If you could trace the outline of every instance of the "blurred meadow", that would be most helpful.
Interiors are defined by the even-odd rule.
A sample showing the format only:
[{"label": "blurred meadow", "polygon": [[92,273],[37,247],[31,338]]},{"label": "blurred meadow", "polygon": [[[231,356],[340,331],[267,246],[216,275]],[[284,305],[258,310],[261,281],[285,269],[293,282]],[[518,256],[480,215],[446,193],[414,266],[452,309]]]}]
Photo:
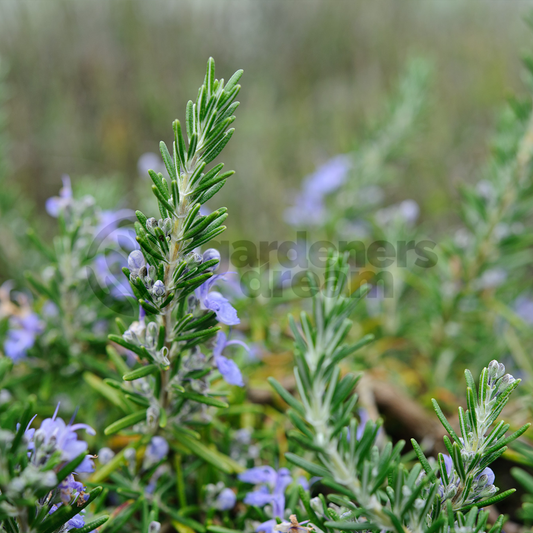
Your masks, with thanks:
[{"label": "blurred meadow", "polygon": [[423,220],[430,220],[433,238],[456,220],[457,183],[474,181],[476,170],[486,157],[496,112],[509,94],[522,92],[519,55],[531,45],[532,37],[523,19],[531,2],[393,1],[244,1],[96,1],[4,0],[0,4],[0,57],[6,73],[9,172],[4,186],[14,202],[23,196],[38,226],[51,233],[52,225],[43,208],[45,199],[57,193],[62,173],[71,175],[75,189],[92,193],[103,207],[136,206],[147,177],[138,175],[137,161],[144,152],[157,152],[159,139],[167,140],[169,120],[178,115],[197,85],[205,58],[214,55],[221,74],[243,67],[247,89],[242,94],[236,141],[227,148],[228,167],[238,170],[230,185],[221,192],[221,201],[229,210],[227,239],[278,240],[294,235],[282,216],[302,178],[331,156],[354,149],[384,112],[381,105],[409,56],[423,56],[435,65],[429,107],[387,193],[393,199],[414,198],[421,206]]}]

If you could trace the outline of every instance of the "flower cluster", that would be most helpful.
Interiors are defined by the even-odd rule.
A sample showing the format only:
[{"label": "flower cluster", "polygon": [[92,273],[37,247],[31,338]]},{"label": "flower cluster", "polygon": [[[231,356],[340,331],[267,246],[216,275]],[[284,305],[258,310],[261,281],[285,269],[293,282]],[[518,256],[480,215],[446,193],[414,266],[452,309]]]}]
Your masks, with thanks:
[{"label": "flower cluster", "polygon": [[293,481],[290,471],[286,468],[282,468],[276,471],[270,466],[260,466],[248,470],[239,475],[240,481],[260,486],[255,490],[248,493],[244,499],[244,503],[260,507],[267,505],[271,505],[272,518],[258,525],[256,529],[257,532],[272,533],[277,523],[276,518],[285,519],[285,490]]},{"label": "flower cluster", "polygon": [[[30,455],[30,462],[36,466],[44,465],[54,454],[58,454],[61,463],[72,461],[88,449],[88,444],[84,441],[78,439],[77,431],[83,429],[93,436],[95,432],[91,427],[86,424],[80,423],[73,424],[72,422],[67,424],[57,416],[59,405],[58,405],[52,418],[48,418],[43,421],[38,429],[28,427],[25,432],[24,435]],[[93,457],[89,454],[84,457],[82,462],[77,468],[77,472],[81,473],[94,471]]]},{"label": "flower cluster", "polygon": [[[46,464],[52,456],[59,455],[59,464],[57,470],[66,463],[72,461],[87,450],[88,446],[85,441],[78,439],[77,431],[83,429],[93,436],[95,432],[88,424],[76,423],[66,423],[57,416],[59,404],[52,418],[48,418],[43,421],[38,429],[29,428],[25,431],[24,436],[28,448],[30,460],[33,465],[37,466]],[[74,474],[69,474],[59,484],[48,499],[52,504],[49,511],[50,516],[54,513],[63,505],[80,505],[88,501],[89,495],[85,486],[74,478]],[[93,456],[87,454],[76,468],[76,473],[89,473],[94,471]],[[83,527],[85,523],[84,515],[85,511],[81,511],[66,522],[67,530]]]},{"label": "flower cluster", "polygon": [[[75,479],[75,474],[94,472],[93,457],[87,453],[88,446],[86,442],[78,438],[77,432],[83,429],[94,436],[94,430],[85,424],[71,422],[67,424],[57,416],[59,404],[52,417],[44,420],[38,428],[30,427],[35,417],[30,420],[25,430],[18,424],[16,437],[5,429],[0,430],[0,490],[3,496],[0,506],[0,521],[5,510],[12,516],[16,517],[21,531],[29,522],[40,531],[45,530],[65,532],[85,525],[85,508],[101,489],[95,489],[89,493],[83,483]],[[99,520],[96,525],[102,524],[105,520]]]},{"label": "flower cluster", "polygon": [[[34,345],[38,336],[44,331],[44,323],[33,310],[26,295],[12,291],[13,285],[13,281],[7,281],[0,288],[0,318],[4,316],[8,317],[8,323],[9,327],[4,344],[4,354],[15,362],[25,358],[28,352]],[[12,297],[16,301],[16,305],[12,300]]]},{"label": "flower cluster", "polygon": [[5,354],[16,362],[25,357],[28,351],[35,343],[37,336],[43,332],[44,327],[42,321],[35,312],[31,311],[24,315],[11,317],[9,324],[10,326],[4,346]]},{"label": "flower cluster", "polygon": [[[474,503],[479,500],[486,499],[495,494],[499,490],[494,485],[495,476],[493,471],[487,466],[483,471],[474,478],[469,499],[467,503]],[[443,503],[447,500],[452,500],[457,494],[461,486],[461,481],[459,475],[455,473],[452,458],[446,454],[442,455],[445,465],[448,482],[444,485],[439,487],[439,493]]]}]

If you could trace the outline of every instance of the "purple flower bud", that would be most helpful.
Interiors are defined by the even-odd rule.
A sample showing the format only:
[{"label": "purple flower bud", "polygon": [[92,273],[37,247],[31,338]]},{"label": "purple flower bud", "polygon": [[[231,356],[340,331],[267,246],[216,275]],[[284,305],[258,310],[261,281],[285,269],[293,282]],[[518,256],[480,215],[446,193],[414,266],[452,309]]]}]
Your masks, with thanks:
[{"label": "purple flower bud", "polygon": [[220,493],[217,498],[215,502],[215,508],[222,511],[231,509],[235,506],[236,500],[236,494],[229,488],[224,488]]},{"label": "purple flower bud", "polygon": [[155,234],[155,230],[153,229],[157,226],[157,222],[155,218],[153,217],[149,218],[148,218],[146,222],[146,229],[153,235]]},{"label": "purple flower bud", "polygon": [[70,179],[68,175],[62,176],[63,187],[60,189],[59,196],[48,198],[45,205],[46,210],[49,215],[55,218],[57,218],[63,209],[69,206],[72,202],[72,191]]},{"label": "purple flower bud", "polygon": [[360,441],[363,436],[365,429],[367,423],[370,419],[367,409],[363,408],[359,408],[358,411],[360,420],[359,421],[356,432],[356,440]]},{"label": "purple flower bud", "polygon": [[163,282],[159,280],[157,280],[154,284],[152,290],[153,294],[157,297],[160,298],[164,296],[166,292],[166,290],[165,286]]},{"label": "purple flower bud", "polygon": [[519,296],[515,302],[514,307],[516,312],[521,319],[529,325],[533,325],[533,300],[530,299],[524,296]]},{"label": "purple flower bud", "polygon": [[293,225],[306,224],[320,224],[326,216],[326,212],[324,204],[324,197],[334,191],[341,187],[346,180],[353,163],[350,155],[339,155],[332,158],[324,164],[318,167],[316,171],[304,180],[301,193],[296,198],[293,207],[287,210],[285,217],[288,222]]},{"label": "purple flower bud", "polygon": [[14,361],[18,361],[22,359],[26,356],[27,352],[35,343],[36,337],[43,331],[44,327],[37,314],[32,312],[22,316],[12,316],[9,322],[10,328],[8,331],[7,337],[4,343],[4,350],[6,355]]},{"label": "purple flower bud", "polygon": [[76,469],[78,473],[90,473],[94,472],[94,465],[93,456],[87,455],[82,462]]},{"label": "purple flower bud", "polygon": [[405,221],[410,225],[415,223],[419,215],[420,209],[417,203],[413,200],[409,199],[404,201],[400,203],[399,208],[401,214]]},{"label": "purple flower bud", "polygon": [[44,316],[50,317],[52,316],[54,317],[59,315],[59,310],[56,304],[50,300],[47,300],[44,304],[42,310],[43,317]]},{"label": "purple flower bud", "polygon": [[309,491],[310,487],[310,486],[309,482],[307,478],[303,476],[300,476],[298,479],[298,483],[305,491]]},{"label": "purple flower bud", "polygon": [[169,450],[169,446],[166,440],[162,437],[158,436],[154,436],[146,450],[145,455],[145,459],[148,460],[152,465],[164,459],[167,455]]},{"label": "purple flower bud", "polygon": [[[212,248],[208,249],[204,252],[202,257],[202,261],[205,262],[212,260],[217,260],[219,264],[220,262],[221,257],[218,250]],[[210,268],[211,271],[217,270],[215,269],[218,268],[218,264]]]},{"label": "purple flower bud", "polygon": [[494,472],[488,467],[486,467],[475,479],[481,486],[486,487],[487,487],[494,484],[495,478]]},{"label": "purple flower bud", "polygon": [[128,259],[128,267],[132,274],[133,275],[137,275],[138,271],[147,263],[141,251],[139,250],[134,250],[129,254]]},{"label": "purple flower bud", "polygon": [[447,454],[443,454],[444,463],[445,463],[446,472],[449,477],[453,474],[454,469],[453,465],[453,461],[451,457]]},{"label": "purple flower bud", "polygon": [[157,521],[152,521],[149,525],[149,533],[159,533],[159,532],[161,528],[161,523]]},{"label": "purple flower bud", "polygon": [[324,195],[332,192],[336,190],[345,182],[348,172],[352,166],[352,158],[348,155],[337,155],[329,160],[318,168],[312,175],[307,178],[304,184],[304,190],[311,195]]},{"label": "purple flower bud", "polygon": [[505,365],[495,360],[492,360],[489,364],[488,368],[489,374],[490,377],[494,380],[500,379],[499,378],[504,375],[505,370]]},{"label": "purple flower bud", "polygon": [[509,374],[505,374],[501,379],[501,381],[499,387],[499,393],[502,393],[506,391],[516,380],[513,376]]},{"label": "purple flower bud", "polygon": [[100,464],[104,465],[110,462],[113,458],[115,454],[110,448],[106,447],[103,447],[98,453],[98,457]]}]

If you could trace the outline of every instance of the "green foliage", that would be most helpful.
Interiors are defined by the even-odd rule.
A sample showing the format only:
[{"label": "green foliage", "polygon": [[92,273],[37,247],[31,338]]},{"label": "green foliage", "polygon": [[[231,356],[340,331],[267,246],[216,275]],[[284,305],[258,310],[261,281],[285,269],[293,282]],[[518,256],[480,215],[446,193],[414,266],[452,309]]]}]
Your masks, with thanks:
[{"label": "green foliage", "polygon": [[[481,374],[478,394],[472,375],[466,370],[468,410],[459,407],[460,438],[451,426],[435,401],[435,409],[439,418],[454,440],[443,437],[450,456],[440,454],[437,466],[429,461],[416,441],[413,445],[420,462],[409,468],[400,460],[404,442],[380,444],[376,441],[381,424],[368,421],[362,425],[353,414],[358,397],[353,390],[356,380],[346,376],[342,379],[339,363],[346,352],[342,343],[350,327],[349,318],[361,296],[347,288],[348,272],[347,256],[329,255],[325,288],[313,296],[313,321],[303,312],[300,323],[292,322],[292,330],[295,336],[295,376],[299,400],[293,397],[274,380],[270,382],[290,406],[291,419],[298,430],[289,432],[289,439],[316,458],[320,465],[310,461],[299,453],[286,453],[287,460],[315,476],[321,477],[321,483],[334,491],[335,497],[328,496],[336,506],[340,501],[341,509],[325,507],[321,513],[313,512],[312,521],[321,531],[373,529],[402,532],[407,528],[411,531],[445,531],[449,528],[467,527],[469,531],[486,531],[488,514],[478,509],[497,502],[512,493],[514,489],[500,493],[494,485],[494,474],[487,467],[504,452],[508,443],[516,439],[528,429],[528,424],[506,437],[509,424],[496,420],[520,381],[507,374],[503,365],[493,361]],[[502,516],[493,529],[500,532],[503,522]]]}]

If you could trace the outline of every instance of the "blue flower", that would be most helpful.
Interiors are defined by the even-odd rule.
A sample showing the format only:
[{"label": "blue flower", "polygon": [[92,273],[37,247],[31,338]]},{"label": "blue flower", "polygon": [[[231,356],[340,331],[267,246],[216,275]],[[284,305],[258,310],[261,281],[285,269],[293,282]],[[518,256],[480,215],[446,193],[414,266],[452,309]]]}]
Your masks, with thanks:
[{"label": "blue flower", "polygon": [[88,499],[89,495],[85,493],[86,487],[80,482],[76,481],[73,475],[69,474],[58,486],[62,503],[66,505],[80,497],[85,501]]},{"label": "blue flower", "polygon": [[256,490],[247,494],[244,500],[245,504],[261,507],[266,505],[272,502],[273,496],[268,487],[263,485]]},{"label": "blue flower", "polygon": [[60,189],[59,196],[48,198],[45,204],[46,211],[51,217],[57,218],[62,211],[72,203],[73,197],[70,178],[67,174],[62,176],[63,187]]},{"label": "blue flower", "polygon": [[209,268],[210,271],[213,271],[217,269],[219,264],[221,259],[220,253],[217,249],[210,248],[205,251],[202,256],[202,262],[204,263],[211,260],[217,260],[218,264],[214,265],[215,266]]},{"label": "blue flower", "polygon": [[446,472],[449,478],[453,475],[454,469],[453,462],[452,458],[448,455],[443,453],[443,457],[445,465]]},{"label": "blue flower", "polygon": [[[78,439],[77,431],[84,428],[89,434],[94,435],[96,431],[86,424],[66,424],[62,419],[57,417],[59,404],[52,418],[45,419],[37,430],[28,426],[25,432],[25,436],[32,463],[39,465],[45,464],[49,457],[57,451],[61,452],[61,460],[64,462],[70,462],[86,450],[88,446],[86,442]],[[94,472],[94,467],[91,455],[87,455],[81,464],[76,468],[77,473]]]},{"label": "blue flower", "polygon": [[487,467],[477,476],[476,476],[475,480],[478,481],[482,482],[484,486],[488,486],[493,485],[494,481],[495,481],[495,477],[494,473],[491,468]]},{"label": "blue flower", "polygon": [[119,209],[117,210],[104,210],[99,213],[98,224],[95,229],[95,236],[102,238],[107,238],[121,245],[120,237],[126,237],[129,242],[129,246],[131,249],[133,243],[136,248],[135,231],[131,227],[127,228],[119,227],[120,223],[126,221],[131,222],[135,217],[134,211],[130,209]]},{"label": "blue flower", "polygon": [[[204,309],[210,310],[215,312],[219,322],[228,325],[236,325],[240,323],[238,316],[236,311],[230,303],[228,299],[218,292],[214,291],[210,292],[211,287],[219,280],[225,280],[223,275],[218,274],[213,276],[207,280],[199,287],[195,291],[196,298],[200,301],[200,305]],[[204,253],[203,261],[221,258],[216,250],[209,249]]]},{"label": "blue flower", "polygon": [[227,383],[243,387],[244,385],[243,378],[240,370],[235,362],[222,355],[222,353],[227,346],[232,345],[241,345],[248,351],[248,347],[244,342],[237,340],[228,341],[225,333],[221,331],[218,331],[213,351],[214,360],[218,370]]},{"label": "blue flower", "polygon": [[348,173],[352,166],[352,158],[348,155],[344,154],[335,156],[322,165],[312,174],[306,178],[304,185],[304,191],[307,195],[317,197],[322,197],[327,194],[333,192],[343,185],[346,180]]},{"label": "blue flower", "polygon": [[361,440],[364,434],[365,429],[367,423],[370,419],[367,409],[363,408],[359,408],[358,410],[359,418],[360,418],[359,423],[356,430],[356,440]]},{"label": "blue flower", "polygon": [[224,280],[224,276],[218,274],[211,277],[195,290],[196,298],[198,298],[203,309],[207,309],[216,313],[218,321],[229,326],[235,326],[241,322],[238,317],[236,309],[230,304],[229,300],[216,291],[209,292],[212,286],[220,279]]},{"label": "blue flower", "polygon": [[134,228],[118,227],[122,221],[131,220],[134,215],[134,211],[127,209],[121,209],[116,211],[102,211],[99,216],[99,222],[94,232],[96,239],[104,244],[109,244],[111,249],[107,249],[96,257],[93,264],[97,280],[105,287],[109,288],[112,296],[117,299],[122,300],[129,296],[134,296],[129,282],[122,273],[122,268],[128,266],[128,259],[124,256],[124,251],[130,252],[135,251],[142,255],[137,244]]},{"label": "blue flower", "polygon": [[352,158],[348,155],[339,155],[332,158],[322,165],[312,174],[306,178],[303,183],[302,191],[295,199],[294,205],[286,211],[285,219],[292,225],[309,224],[319,225],[324,219],[326,214],[324,202],[324,196],[338,189],[346,180],[349,171],[352,167]]},{"label": "blue flower", "polygon": [[112,449],[108,448],[109,447],[104,447],[100,449],[98,453],[98,457],[100,464],[104,465],[109,463],[113,458],[115,454]]},{"label": "blue flower", "polygon": [[140,176],[144,176],[148,175],[148,170],[153,170],[157,173],[166,173],[166,168],[161,158],[158,154],[151,152],[147,152],[142,154],[138,160],[137,167],[138,172]]},{"label": "blue flower", "polygon": [[[494,472],[487,466],[483,471],[478,474],[474,479],[471,490],[471,496],[470,500],[473,502],[492,496],[497,490],[494,485],[495,477]],[[456,493],[460,484],[460,478],[456,475],[452,458],[446,454],[442,454],[447,477],[448,477],[448,486],[441,485],[438,490],[439,494],[443,501],[452,498]]]},{"label": "blue flower", "polygon": [[226,487],[219,494],[215,501],[214,505],[216,509],[223,511],[232,509],[235,505],[236,501],[236,495],[231,489]]},{"label": "blue flower", "polygon": [[18,361],[26,356],[27,352],[35,343],[36,338],[43,330],[43,325],[36,313],[32,312],[22,316],[12,316],[9,322],[10,328],[7,334],[7,337],[4,343],[4,350],[6,355],[14,361]]},{"label": "blue flower", "polygon": [[[53,454],[60,452],[61,464],[57,466],[56,470],[60,469],[62,465],[73,460],[87,449],[87,443],[78,439],[76,431],[84,429],[91,434],[95,434],[94,430],[86,424],[66,424],[62,419],[57,417],[59,403],[53,417],[44,420],[38,429],[29,427],[35,418],[30,421],[24,435],[28,451],[28,458],[34,466],[43,466]],[[59,483],[56,494],[61,501],[51,506],[49,515],[53,514],[61,505],[71,505],[75,502],[79,504],[86,502],[89,496],[86,492],[86,488],[82,483],[77,481],[72,473]],[[66,523],[67,530],[83,527],[85,523],[83,510]],[[92,456],[87,455],[77,469],[78,473],[93,472]]]},{"label": "blue flower", "polygon": [[169,449],[169,446],[166,440],[162,437],[158,436],[154,436],[151,440],[146,450],[144,457],[144,468],[149,468],[167,457]]},{"label": "blue flower", "polygon": [[70,529],[75,529],[83,527],[85,524],[84,513],[85,515],[85,509],[80,512],[80,513],[76,515],[71,519],[67,522],[67,528]]},{"label": "blue flower", "polygon": [[140,250],[134,250],[129,254],[127,262],[128,269],[130,270],[130,277],[137,277],[140,269],[147,264],[143,254]]},{"label": "blue flower", "polygon": [[[84,527],[85,523],[84,514],[86,513],[84,508],[82,511],[69,520],[66,524],[67,530]],[[58,505],[53,504],[49,512],[49,515],[53,514],[60,506],[61,508],[61,503]]]},{"label": "blue flower", "polygon": [[276,517],[283,519],[285,514],[285,491],[288,485],[293,481],[289,469],[283,468],[276,472],[271,466],[262,466],[250,469],[238,475],[240,481],[255,484],[262,484],[259,488],[247,494],[243,502],[249,505],[262,506],[267,504],[271,504],[273,518],[259,525],[255,530],[258,532],[272,533],[277,523]]},{"label": "blue flower", "polygon": [[112,250],[106,254],[98,255],[93,262],[96,278],[103,286],[108,288],[111,295],[118,300],[123,300],[128,296],[133,296],[133,292],[130,284],[121,271],[122,267],[126,266],[126,260],[119,252]]},{"label": "blue flower", "polygon": [[514,304],[514,309],[517,314],[525,323],[529,325],[533,325],[533,300],[521,294],[516,300]]},{"label": "blue flower", "polygon": [[276,471],[272,467],[268,466],[262,466],[249,469],[238,476],[239,479],[244,482],[253,484],[266,483],[272,484],[275,483],[276,475]]}]

